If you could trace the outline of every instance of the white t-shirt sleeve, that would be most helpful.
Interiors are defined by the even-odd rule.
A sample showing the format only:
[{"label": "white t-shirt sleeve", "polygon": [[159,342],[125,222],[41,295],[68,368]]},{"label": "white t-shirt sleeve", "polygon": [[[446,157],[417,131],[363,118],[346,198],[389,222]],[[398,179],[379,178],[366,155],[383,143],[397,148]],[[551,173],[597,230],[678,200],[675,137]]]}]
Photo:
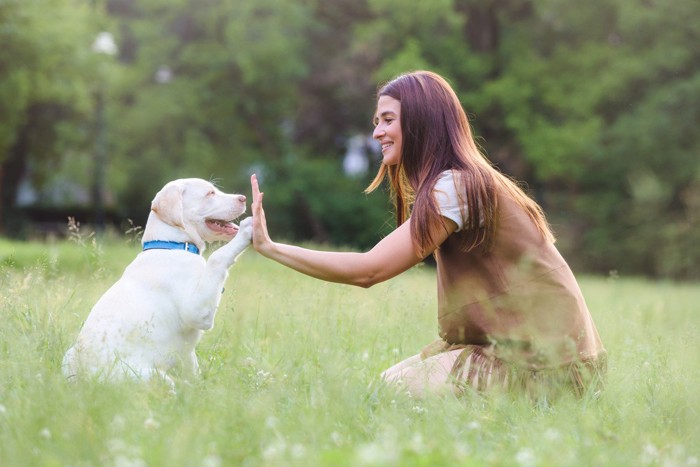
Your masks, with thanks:
[{"label": "white t-shirt sleeve", "polygon": [[463,193],[459,194],[457,190],[453,171],[446,171],[441,174],[436,183],[433,192],[441,215],[453,221],[457,224],[457,231],[460,231],[464,225],[464,219],[462,215],[462,210],[466,215],[466,200]]}]

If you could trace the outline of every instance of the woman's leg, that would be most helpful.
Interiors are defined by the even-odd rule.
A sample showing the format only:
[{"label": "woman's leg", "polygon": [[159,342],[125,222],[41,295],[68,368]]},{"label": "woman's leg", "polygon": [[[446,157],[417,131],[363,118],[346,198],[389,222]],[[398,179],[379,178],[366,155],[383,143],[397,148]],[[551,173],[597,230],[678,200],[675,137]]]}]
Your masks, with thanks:
[{"label": "woman's leg", "polygon": [[420,355],[416,355],[397,364],[382,373],[382,379],[388,383],[396,385],[406,390],[415,397],[423,397],[430,394],[459,393],[458,388],[453,384],[451,372],[455,362],[464,349],[459,349],[451,351],[444,352],[422,360]]},{"label": "woman's leg", "polygon": [[397,379],[402,371],[406,368],[415,364],[421,360],[421,355],[417,354],[402,361],[394,365],[385,371],[381,374],[381,378],[386,381],[393,381]]}]

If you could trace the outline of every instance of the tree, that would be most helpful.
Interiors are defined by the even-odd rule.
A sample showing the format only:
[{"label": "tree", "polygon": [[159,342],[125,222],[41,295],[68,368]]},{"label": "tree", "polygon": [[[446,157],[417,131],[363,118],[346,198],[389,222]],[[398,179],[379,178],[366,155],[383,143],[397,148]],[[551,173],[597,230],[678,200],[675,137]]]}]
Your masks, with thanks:
[{"label": "tree", "polygon": [[617,270],[657,275],[676,270],[680,276],[689,273],[687,266],[700,259],[697,255],[684,266],[672,265],[680,230],[689,233],[700,165],[700,138],[694,128],[700,109],[700,51],[692,45],[700,38],[700,27],[688,19],[700,13],[700,5],[692,1],[663,2],[610,0],[577,4],[559,0],[536,1],[531,16],[509,26],[502,52],[504,74],[484,87],[485,98],[502,109],[505,125],[515,136],[523,158],[533,166],[536,178],[546,187],[551,210],[570,213],[566,222],[576,228],[565,232],[570,249],[586,253],[577,257],[582,267],[600,271]]},{"label": "tree", "polygon": [[65,150],[83,148],[88,140],[86,124],[91,107],[91,98],[87,81],[91,67],[89,49],[94,36],[87,26],[92,13],[88,6],[71,0],[1,0],[0,5],[0,68],[4,77],[0,82],[0,148],[0,204],[4,211],[0,219],[0,228],[18,229],[17,216],[14,209],[18,183],[27,172],[35,183],[42,184]]},{"label": "tree", "polygon": [[[233,2],[146,1],[137,3],[112,0],[110,4],[116,19],[122,24],[122,35],[130,40],[126,52],[127,69],[123,80],[113,92],[116,106],[112,117],[114,141],[110,183],[126,208],[133,206],[134,212],[143,212],[157,188],[168,180],[185,176],[220,179],[232,189],[240,191],[246,186],[250,166],[261,161],[260,155],[265,154],[265,165],[272,165],[288,156],[290,149],[289,125],[296,105],[299,79],[306,73],[305,62],[301,57],[306,46],[307,8],[303,3],[268,0],[244,0]],[[158,69],[170,72],[167,80],[158,79]]]},{"label": "tree", "polygon": [[119,40],[119,62],[111,67],[104,91],[110,138],[108,182],[121,216],[143,221],[152,195],[165,181],[185,176],[220,179],[226,190],[244,192],[253,169],[273,188],[266,199],[271,227],[289,238],[368,246],[374,239],[366,232],[381,232],[388,217],[386,199],[380,192],[368,198],[358,195],[373,175],[348,180],[341,169],[349,137],[369,133],[377,85],[399,73],[420,68],[435,70],[451,82],[468,113],[480,143],[491,160],[506,173],[524,181],[543,206],[560,237],[559,246],[577,269],[700,278],[700,136],[695,129],[700,113],[700,23],[690,20],[700,14],[697,0],[595,0],[579,3],[566,0],[441,0],[420,3],[410,0],[139,0],[106,0],[88,5],[72,0],[0,0],[0,71],[0,159],[3,208],[12,207],[18,181],[27,171],[37,185],[64,160],[90,161],[97,62],[87,48],[97,31],[111,25]]}]

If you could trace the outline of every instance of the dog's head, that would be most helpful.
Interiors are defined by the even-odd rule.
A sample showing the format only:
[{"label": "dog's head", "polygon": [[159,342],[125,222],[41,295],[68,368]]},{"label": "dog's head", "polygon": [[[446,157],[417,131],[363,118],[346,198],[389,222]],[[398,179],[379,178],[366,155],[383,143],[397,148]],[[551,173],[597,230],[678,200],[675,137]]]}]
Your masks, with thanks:
[{"label": "dog's head", "polygon": [[191,178],[189,179],[180,179],[167,183],[156,195],[152,202],[151,209],[160,220],[187,233],[193,243],[231,240],[236,234],[239,228],[232,221],[244,213],[246,209],[246,197],[238,194],[227,194],[222,192],[211,183],[201,179]]}]

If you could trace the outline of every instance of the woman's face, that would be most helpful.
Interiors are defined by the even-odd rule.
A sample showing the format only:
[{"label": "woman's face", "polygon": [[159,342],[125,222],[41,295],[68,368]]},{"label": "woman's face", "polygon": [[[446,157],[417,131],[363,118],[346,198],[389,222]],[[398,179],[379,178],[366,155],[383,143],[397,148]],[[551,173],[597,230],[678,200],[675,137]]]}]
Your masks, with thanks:
[{"label": "woman's face", "polygon": [[375,128],[373,134],[373,138],[379,141],[381,145],[381,150],[383,157],[383,163],[390,166],[398,164],[401,158],[402,142],[402,133],[400,123],[400,101],[388,96],[381,96],[377,102],[377,107],[374,119]]}]

